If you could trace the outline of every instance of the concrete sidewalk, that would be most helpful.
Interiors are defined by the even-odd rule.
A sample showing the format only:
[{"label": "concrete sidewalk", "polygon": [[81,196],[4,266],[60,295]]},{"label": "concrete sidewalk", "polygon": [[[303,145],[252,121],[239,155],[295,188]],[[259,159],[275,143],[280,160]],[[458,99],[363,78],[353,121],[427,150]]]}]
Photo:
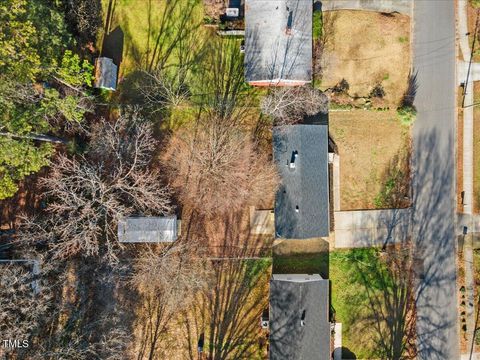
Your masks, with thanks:
[{"label": "concrete sidewalk", "polygon": [[[470,68],[470,72],[468,80],[469,83],[466,90],[473,91],[473,81],[480,81],[480,63],[472,63]],[[457,74],[458,84],[461,85],[466,81],[469,63],[465,61],[457,61]]]},{"label": "concrete sidewalk", "polygon": [[402,242],[407,240],[410,229],[410,222],[411,214],[410,209],[389,209],[385,210],[344,211],[335,212],[335,248],[353,248],[379,246],[383,246],[388,243]]},{"label": "concrete sidewalk", "polygon": [[462,189],[463,195],[463,209],[464,217],[458,219],[457,226],[461,226],[463,234],[463,227],[467,228],[467,233],[464,237],[463,250],[464,265],[465,271],[466,307],[466,317],[468,349],[473,347],[476,317],[475,319],[474,295],[475,289],[473,254],[473,236],[471,235],[475,230],[473,214],[473,105],[474,99],[473,92],[473,82],[480,79],[480,64],[470,63],[471,59],[471,50],[468,37],[467,14],[467,0],[458,0],[458,34],[460,49],[464,61],[457,60],[457,81],[460,85],[462,82],[464,91],[463,106],[463,179]]},{"label": "concrete sidewalk", "polygon": [[412,0],[374,0],[376,1],[368,0],[321,0],[322,7],[322,11],[337,10],[361,10],[381,12],[389,13],[394,12],[410,15],[412,10],[413,2]]}]

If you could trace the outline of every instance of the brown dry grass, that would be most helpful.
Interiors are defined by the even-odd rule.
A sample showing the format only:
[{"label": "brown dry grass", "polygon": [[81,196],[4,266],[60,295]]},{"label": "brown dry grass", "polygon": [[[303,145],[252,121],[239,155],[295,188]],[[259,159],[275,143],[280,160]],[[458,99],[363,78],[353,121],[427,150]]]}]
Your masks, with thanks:
[{"label": "brown dry grass", "polygon": [[[477,20],[477,13],[478,9],[477,9],[472,6],[470,0],[467,3],[467,27],[470,34],[469,37],[469,42],[470,46],[472,46],[474,38],[476,22]],[[476,62],[480,61],[480,45],[478,37],[477,37],[473,54],[473,61]],[[468,58],[463,60],[469,61],[470,55],[468,53]],[[459,51],[459,55],[462,56],[461,51]]]},{"label": "brown dry grass", "polygon": [[388,105],[393,107],[399,104],[406,89],[411,62],[410,55],[410,18],[404,15],[396,14],[388,16],[373,12],[355,11],[335,11],[325,13],[325,16],[334,16],[332,38],[328,42],[322,59],[323,69],[322,89],[330,88],[337,84],[342,78],[346,79],[350,86],[349,95],[354,96],[368,96],[373,87],[377,84],[382,84],[386,93],[385,99]]},{"label": "brown dry grass", "polygon": [[224,14],[227,7],[228,7],[226,1],[224,0],[203,0],[204,11],[206,16],[217,21],[221,20],[220,19],[220,16]]},{"label": "brown dry grass", "polygon": [[[474,201],[474,212],[479,214],[480,210],[480,108],[478,105],[474,107],[473,145],[474,147],[473,162],[474,160],[474,191],[474,195],[473,193]],[[480,103],[480,83],[475,82],[474,89],[474,103]],[[459,153],[461,144],[459,144]]]},{"label": "brown dry grass", "polygon": [[338,146],[340,157],[341,210],[364,209],[370,209],[375,208],[374,198],[380,193],[384,174],[392,160],[397,155],[406,149],[410,135],[409,128],[401,125],[397,118],[395,111],[373,111],[356,110],[348,111],[330,112],[330,133]]}]

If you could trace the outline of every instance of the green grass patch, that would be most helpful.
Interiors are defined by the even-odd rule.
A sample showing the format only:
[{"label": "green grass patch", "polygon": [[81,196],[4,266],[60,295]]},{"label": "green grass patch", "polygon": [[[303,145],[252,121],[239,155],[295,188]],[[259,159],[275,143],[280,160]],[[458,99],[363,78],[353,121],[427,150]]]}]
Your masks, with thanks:
[{"label": "green grass patch", "polygon": [[480,0],[470,0],[470,2],[471,6],[475,8],[479,8],[480,6]]},{"label": "green grass patch", "polygon": [[324,14],[320,11],[314,11],[313,14],[313,40],[317,40],[317,39],[321,38],[323,30],[323,19],[322,14]]},{"label": "green grass patch", "polygon": [[416,117],[416,109],[412,106],[406,105],[397,109],[397,114],[400,121],[402,125],[409,126],[413,123]]},{"label": "green grass patch", "polygon": [[[171,47],[178,48],[181,44],[175,44],[178,32],[187,27],[193,31],[199,45],[208,34],[202,26],[204,15],[202,2],[197,0],[184,0],[171,2],[164,0],[147,0],[143,1],[121,0],[102,0],[104,26],[108,19],[110,32],[118,27],[122,30],[124,36],[123,51],[123,59],[120,69],[121,76],[138,69],[147,67],[155,53],[171,51],[170,62],[177,62],[176,52],[170,50]],[[99,34],[97,46],[101,50],[104,34]]]},{"label": "green grass patch", "polygon": [[[378,354],[375,340],[377,335],[371,322],[373,314],[370,308],[369,297],[365,283],[367,279],[369,283],[369,290],[377,291],[381,287],[388,275],[380,258],[378,249],[354,249],[350,250],[339,250],[331,252],[309,253],[298,253],[287,255],[274,255],[272,273],[299,273],[310,274],[319,273],[325,278],[329,278],[331,282],[331,305],[337,322],[342,323],[343,331],[343,346],[349,349],[359,358],[371,358]],[[381,279],[376,275],[385,277]]]},{"label": "green grass patch", "polygon": [[[384,265],[380,262],[378,249],[353,249],[351,250],[338,250],[330,253],[329,269],[331,284],[331,305],[335,313],[335,321],[342,323],[343,346],[349,349],[359,358],[374,358],[377,352],[375,339],[377,335],[370,321],[373,315],[370,307],[369,298],[364,280],[368,278],[370,290],[374,289],[379,286],[380,281],[376,274],[387,275],[383,271]],[[362,275],[366,277],[362,280]]]}]

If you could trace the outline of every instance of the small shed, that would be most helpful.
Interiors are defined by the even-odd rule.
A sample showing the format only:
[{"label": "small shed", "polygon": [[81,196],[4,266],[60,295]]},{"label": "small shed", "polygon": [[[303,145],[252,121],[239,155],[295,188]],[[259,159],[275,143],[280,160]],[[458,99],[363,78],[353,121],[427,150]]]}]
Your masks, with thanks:
[{"label": "small shed", "polygon": [[166,217],[129,217],[122,219],[118,222],[118,241],[122,243],[149,243],[172,242],[176,240],[178,236],[178,230],[179,222],[176,216],[168,216]]},{"label": "small shed", "polygon": [[115,91],[117,84],[117,80],[118,68],[113,61],[113,59],[105,57],[100,57],[95,60],[95,76],[94,87],[97,88]]}]

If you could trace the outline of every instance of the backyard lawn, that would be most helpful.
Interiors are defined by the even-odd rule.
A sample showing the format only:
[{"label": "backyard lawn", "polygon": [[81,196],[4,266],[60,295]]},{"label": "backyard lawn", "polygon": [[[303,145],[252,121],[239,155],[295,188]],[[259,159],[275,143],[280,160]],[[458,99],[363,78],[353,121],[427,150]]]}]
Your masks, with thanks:
[{"label": "backyard lawn", "polygon": [[385,92],[384,100],[391,109],[398,106],[407,89],[411,62],[410,55],[410,19],[407,15],[393,14],[386,15],[381,13],[362,11],[326,11],[323,16],[325,43],[325,48],[322,58],[322,74],[321,89],[331,88],[344,79],[348,82],[349,88],[348,92],[350,96],[359,97],[367,97],[376,85],[381,85]]},{"label": "backyard lawn", "polygon": [[[100,50],[105,37],[109,33],[120,30],[123,35],[123,45],[118,41],[113,45],[123,47],[123,57],[120,69],[120,78],[132,71],[146,68],[155,61],[159,53],[170,53],[171,58],[175,57],[175,51],[185,45],[187,35],[196,37],[197,44],[201,44],[206,33],[201,24],[203,17],[203,7],[200,1],[192,0],[174,1],[170,2],[154,0],[139,1],[135,0],[102,0],[105,34],[99,36],[97,45]],[[183,30],[187,30],[184,36],[178,36]]]},{"label": "backyard lawn", "polygon": [[329,128],[331,136],[337,145],[340,157],[340,172],[341,210],[384,208],[395,206],[408,206],[408,201],[404,197],[409,195],[409,157],[410,127],[401,124],[395,111],[377,111],[354,110],[350,111],[334,111],[329,113]]}]

